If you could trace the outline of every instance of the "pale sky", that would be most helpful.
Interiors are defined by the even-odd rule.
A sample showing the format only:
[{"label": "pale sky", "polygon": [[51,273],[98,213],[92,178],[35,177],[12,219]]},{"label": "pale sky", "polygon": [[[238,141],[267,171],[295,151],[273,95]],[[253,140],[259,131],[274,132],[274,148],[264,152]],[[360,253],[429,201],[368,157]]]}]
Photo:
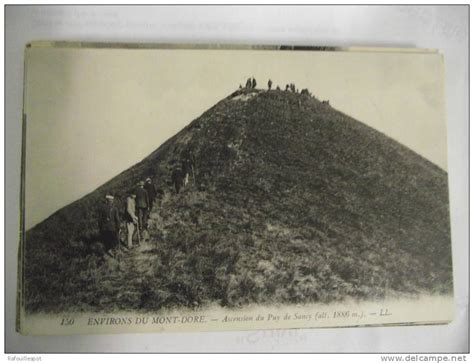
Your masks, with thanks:
[{"label": "pale sky", "polygon": [[235,90],[251,76],[257,78],[257,88],[265,88],[269,78],[273,79],[273,88],[294,82],[299,89],[308,88],[319,100],[328,99],[333,107],[382,132],[409,147],[447,171],[447,147],[443,92],[443,58],[435,53],[306,52],[296,51],[118,49],[79,49],[29,48],[26,52],[26,86],[25,109],[27,116],[26,155],[26,228],[33,226],[63,206],[85,195],[148,155],[168,139],[220,100]]}]

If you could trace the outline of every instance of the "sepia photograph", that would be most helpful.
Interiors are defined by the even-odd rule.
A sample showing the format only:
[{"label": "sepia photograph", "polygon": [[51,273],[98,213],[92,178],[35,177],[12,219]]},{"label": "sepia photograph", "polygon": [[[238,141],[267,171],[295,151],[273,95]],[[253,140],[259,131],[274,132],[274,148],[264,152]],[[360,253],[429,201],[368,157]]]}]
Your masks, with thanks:
[{"label": "sepia photograph", "polygon": [[454,310],[444,91],[444,59],[438,51],[421,49],[260,46],[116,44],[33,42],[25,48],[22,178],[22,205],[17,304],[17,330],[27,335],[266,329],[433,324],[443,324],[452,321]]}]

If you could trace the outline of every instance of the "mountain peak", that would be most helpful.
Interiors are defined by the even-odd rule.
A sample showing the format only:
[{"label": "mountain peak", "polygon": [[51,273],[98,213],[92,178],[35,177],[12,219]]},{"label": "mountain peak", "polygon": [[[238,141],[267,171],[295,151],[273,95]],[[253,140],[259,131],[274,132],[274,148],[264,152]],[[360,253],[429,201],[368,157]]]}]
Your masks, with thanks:
[{"label": "mountain peak", "polygon": [[[446,173],[411,150],[373,129],[333,108],[327,101],[320,101],[305,90],[301,92],[244,88],[237,90],[216,104],[144,159],[83,198],[65,207],[29,231],[26,237],[26,275],[27,306],[29,310],[88,309],[136,308],[156,310],[164,307],[191,306],[215,302],[225,306],[235,306],[249,303],[331,301],[347,298],[372,299],[421,292],[440,293],[452,290],[449,217]],[[131,187],[150,176],[156,186],[164,191],[164,196],[155,206],[150,216],[150,241],[154,246],[145,276],[136,276],[124,267],[110,273],[111,264],[93,246],[100,245],[96,210],[106,192],[115,195],[120,206]],[[187,185],[177,195],[171,179],[172,170],[186,158],[193,158],[193,169]],[[97,266],[100,277],[89,283],[84,280],[90,264]],[[58,291],[49,281],[71,284],[70,289]],[[100,296],[116,297],[105,301],[94,300],[94,291],[101,291]],[[120,284],[114,287],[107,285],[109,272]],[[127,289],[129,297],[117,297],[118,289]]]}]

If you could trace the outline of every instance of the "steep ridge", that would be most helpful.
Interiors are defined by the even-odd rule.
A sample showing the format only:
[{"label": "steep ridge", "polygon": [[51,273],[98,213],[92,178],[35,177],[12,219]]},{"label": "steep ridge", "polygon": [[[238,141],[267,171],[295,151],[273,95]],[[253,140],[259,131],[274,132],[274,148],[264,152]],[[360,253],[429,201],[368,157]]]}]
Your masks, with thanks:
[{"label": "steep ridge", "polygon": [[[309,95],[283,91],[243,90],[235,92],[204,113],[146,158],[83,198],[65,207],[26,233],[25,294],[28,311],[141,309],[148,310],[180,306],[194,307],[214,303],[226,306],[238,306],[250,303],[298,303],[314,301],[327,302],[349,298],[369,299],[399,296],[415,296],[419,293],[446,293],[452,291],[452,277],[447,174],[435,165],[393,140]],[[150,240],[140,251],[122,252],[114,259],[107,257],[98,249],[97,205],[107,191],[121,198],[139,181],[150,175],[165,192],[163,200],[156,205],[150,216]],[[172,193],[169,165],[191,151],[196,159],[196,169],[189,185],[179,194]]]}]

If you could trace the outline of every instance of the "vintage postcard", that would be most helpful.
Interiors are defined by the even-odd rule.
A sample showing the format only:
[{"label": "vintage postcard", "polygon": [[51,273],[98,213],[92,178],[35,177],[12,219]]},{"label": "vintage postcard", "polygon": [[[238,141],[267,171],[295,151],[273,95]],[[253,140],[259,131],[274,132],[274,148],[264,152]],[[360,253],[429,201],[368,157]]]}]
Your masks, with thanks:
[{"label": "vintage postcard", "polygon": [[308,47],[102,44],[35,42],[25,48],[21,233],[20,237],[17,328],[22,334],[47,335],[135,332],[272,329],[449,323],[453,317],[453,287],[448,189],[443,56],[436,51],[414,49]]}]

